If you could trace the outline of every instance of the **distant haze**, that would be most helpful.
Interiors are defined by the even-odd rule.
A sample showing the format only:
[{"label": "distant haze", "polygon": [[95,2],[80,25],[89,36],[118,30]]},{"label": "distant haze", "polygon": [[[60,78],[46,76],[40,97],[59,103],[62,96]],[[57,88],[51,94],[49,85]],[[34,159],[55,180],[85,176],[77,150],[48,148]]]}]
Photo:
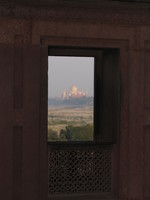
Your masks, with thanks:
[{"label": "distant haze", "polygon": [[48,97],[51,98],[58,96],[59,98],[64,90],[68,90],[74,85],[76,85],[79,90],[88,91],[88,96],[93,96],[94,90],[94,58],[92,57],[71,57],[49,56],[48,59]]}]

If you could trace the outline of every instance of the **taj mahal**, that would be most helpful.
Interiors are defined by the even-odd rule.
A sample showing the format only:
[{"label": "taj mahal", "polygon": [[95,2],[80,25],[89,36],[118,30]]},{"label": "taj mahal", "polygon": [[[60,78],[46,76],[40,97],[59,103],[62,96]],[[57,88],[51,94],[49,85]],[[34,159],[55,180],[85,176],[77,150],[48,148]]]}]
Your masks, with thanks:
[{"label": "taj mahal", "polygon": [[61,96],[61,97],[63,100],[71,98],[77,98],[88,97],[88,93],[86,89],[86,91],[82,91],[78,90],[77,86],[75,85],[73,85],[68,91],[64,90]]}]

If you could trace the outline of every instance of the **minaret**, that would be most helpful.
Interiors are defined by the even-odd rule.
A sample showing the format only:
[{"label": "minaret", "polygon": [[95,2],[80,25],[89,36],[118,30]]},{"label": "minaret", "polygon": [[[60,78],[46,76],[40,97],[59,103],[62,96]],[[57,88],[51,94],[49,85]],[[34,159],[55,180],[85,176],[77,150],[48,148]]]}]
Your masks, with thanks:
[{"label": "minaret", "polygon": [[67,97],[66,91],[65,89],[62,95],[62,99],[65,100]]},{"label": "minaret", "polygon": [[88,97],[88,91],[86,89],[85,96]]}]

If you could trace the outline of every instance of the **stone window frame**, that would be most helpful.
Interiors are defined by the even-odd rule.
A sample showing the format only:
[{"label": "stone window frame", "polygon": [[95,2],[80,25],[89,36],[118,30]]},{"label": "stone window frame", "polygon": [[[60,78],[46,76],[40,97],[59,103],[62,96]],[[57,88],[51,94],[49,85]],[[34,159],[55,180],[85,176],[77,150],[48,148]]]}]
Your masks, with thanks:
[{"label": "stone window frame", "polygon": [[[86,143],[91,143],[112,144],[117,142],[119,131],[119,124],[120,102],[120,84],[119,53],[119,49],[115,48],[87,48],[77,47],[53,46],[49,46],[48,49],[48,56],[65,56],[90,57],[94,57],[94,112],[94,118],[93,123],[94,127],[93,136],[93,141],[89,142],[87,141],[83,141],[83,143],[88,142]],[[118,80],[117,81],[113,81],[116,88],[115,89],[113,88],[114,91],[109,91],[114,94],[112,94],[112,103],[111,103],[113,107],[112,112],[113,117],[112,115],[110,122],[112,120],[111,124],[108,129],[107,127],[107,120],[103,120],[103,119],[108,117],[108,113],[105,113],[106,108],[103,108],[106,99],[101,98],[104,94],[103,92],[104,82],[104,78],[105,68],[107,69],[109,62],[107,64],[107,59],[112,59],[112,68],[115,64],[116,65],[116,69],[114,77]],[[82,143],[82,140],[77,142]],[[76,141],[70,141],[74,143]],[[106,104],[105,107],[107,106]],[[107,115],[106,117],[104,116]]]}]

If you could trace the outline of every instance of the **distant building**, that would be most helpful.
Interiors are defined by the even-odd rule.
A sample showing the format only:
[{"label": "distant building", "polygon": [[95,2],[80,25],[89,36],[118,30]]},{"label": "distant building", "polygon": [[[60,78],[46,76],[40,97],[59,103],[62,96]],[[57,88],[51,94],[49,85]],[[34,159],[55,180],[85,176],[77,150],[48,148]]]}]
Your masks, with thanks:
[{"label": "distant building", "polygon": [[83,91],[78,90],[77,85],[76,87],[75,85],[71,87],[69,91],[68,89],[67,93],[65,89],[61,96],[63,100],[71,98],[77,98],[88,97],[88,94],[87,89],[85,92]]}]

